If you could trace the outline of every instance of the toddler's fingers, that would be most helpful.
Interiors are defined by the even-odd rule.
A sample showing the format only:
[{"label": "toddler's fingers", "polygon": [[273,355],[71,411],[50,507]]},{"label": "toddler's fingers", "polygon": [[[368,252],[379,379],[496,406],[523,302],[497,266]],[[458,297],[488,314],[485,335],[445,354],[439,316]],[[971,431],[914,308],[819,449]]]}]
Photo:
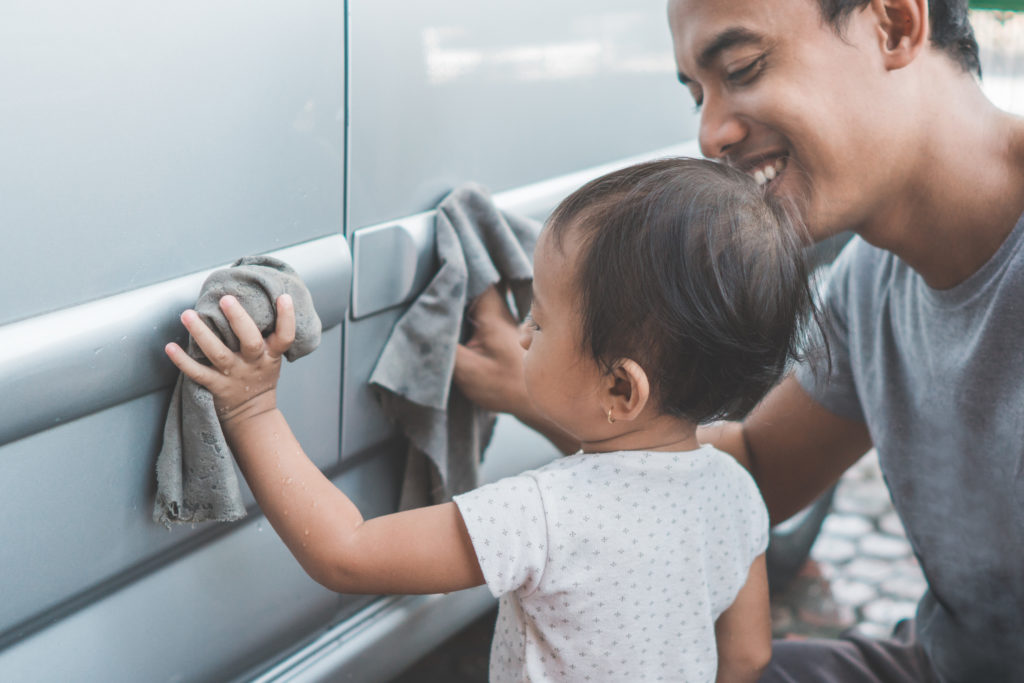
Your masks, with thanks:
[{"label": "toddler's fingers", "polygon": [[182,322],[204,354],[216,368],[223,372],[229,370],[234,360],[234,353],[226,347],[219,337],[208,328],[195,311],[190,309],[185,311],[181,317]]},{"label": "toddler's fingers", "polygon": [[259,329],[248,313],[235,297],[226,294],[220,299],[219,304],[239,341],[241,355],[249,360],[255,360],[264,352],[264,339]]},{"label": "toddler's fingers", "polygon": [[274,355],[280,356],[288,350],[294,341],[295,337],[295,313],[292,298],[287,294],[282,294],[277,300],[277,316],[275,332],[267,338],[267,346]]},{"label": "toddler's fingers", "polygon": [[211,382],[217,378],[218,374],[215,370],[200,363],[189,356],[180,346],[173,342],[165,345],[165,352],[177,368],[184,374],[197,383],[205,387],[209,388]]}]

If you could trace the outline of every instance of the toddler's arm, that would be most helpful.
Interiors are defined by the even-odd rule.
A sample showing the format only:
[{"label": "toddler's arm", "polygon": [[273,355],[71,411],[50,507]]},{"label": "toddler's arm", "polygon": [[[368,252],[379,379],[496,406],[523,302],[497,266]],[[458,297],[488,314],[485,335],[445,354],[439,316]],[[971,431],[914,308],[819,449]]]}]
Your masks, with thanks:
[{"label": "toddler's arm", "polygon": [[765,557],[762,553],[752,564],[747,579],[731,606],[720,615],[715,626],[718,655],[718,670],[716,679],[717,683],[739,683],[757,681],[771,659],[771,625]]},{"label": "toddler's arm", "polygon": [[332,590],[349,593],[422,593],[445,592],[481,585],[484,580],[467,531],[456,504],[448,503],[389,515],[364,521],[356,506],[308,459],[276,405],[276,388],[282,356],[294,339],[294,308],[286,294],[277,300],[278,317],[275,332],[264,339],[248,314],[232,296],[222,297],[220,305],[240,342],[240,352],[231,352],[191,309],[182,315],[183,323],[214,367],[199,364],[174,343],[165,347],[169,357],[183,373],[212,392],[225,436],[259,505],[278,534],[311,577]]}]

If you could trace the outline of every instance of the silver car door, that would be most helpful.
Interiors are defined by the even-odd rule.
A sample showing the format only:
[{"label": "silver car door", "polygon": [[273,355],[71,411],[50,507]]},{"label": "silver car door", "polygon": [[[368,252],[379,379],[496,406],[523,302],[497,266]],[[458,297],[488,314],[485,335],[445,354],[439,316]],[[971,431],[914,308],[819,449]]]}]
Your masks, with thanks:
[{"label": "silver car door", "polygon": [[238,524],[166,529],[152,522],[153,470],[174,370],[161,355],[164,342],[182,336],[176,315],[194,300],[203,272],[248,253],[271,252],[290,260],[308,278],[329,328],[318,352],[286,369],[281,403],[319,466],[336,469],[339,460],[342,332],[350,279],[348,247],[343,237],[345,38],[344,4],[319,0],[284,3],[101,0],[85,4],[55,0],[5,3],[0,24],[0,214],[4,255],[0,281],[0,527],[0,680],[67,681],[214,680],[237,674],[272,654],[287,651],[337,616],[343,599],[310,581],[257,514]]}]

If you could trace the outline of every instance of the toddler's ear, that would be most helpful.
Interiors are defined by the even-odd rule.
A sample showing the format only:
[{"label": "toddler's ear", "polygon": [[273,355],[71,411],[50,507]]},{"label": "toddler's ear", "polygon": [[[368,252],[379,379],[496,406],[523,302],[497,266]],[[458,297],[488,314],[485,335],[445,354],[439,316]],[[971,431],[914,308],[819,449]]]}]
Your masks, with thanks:
[{"label": "toddler's ear", "polygon": [[622,359],[616,363],[609,377],[608,386],[609,400],[611,401],[610,418],[614,420],[633,420],[640,415],[648,403],[650,396],[650,387],[647,374],[639,364],[630,359]]}]

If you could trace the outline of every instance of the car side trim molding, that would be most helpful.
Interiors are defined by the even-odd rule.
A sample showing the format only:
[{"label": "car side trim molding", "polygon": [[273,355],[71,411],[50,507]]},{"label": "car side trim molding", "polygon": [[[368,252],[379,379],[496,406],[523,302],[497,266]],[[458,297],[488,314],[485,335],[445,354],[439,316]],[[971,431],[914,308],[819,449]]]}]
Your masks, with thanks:
[{"label": "car side trim molding", "polygon": [[327,683],[344,680],[371,683],[389,681],[442,642],[462,625],[482,615],[498,603],[484,585],[472,589],[443,594],[386,597],[379,599],[360,612],[329,630],[301,650],[254,678],[246,677],[239,680],[251,680],[255,683]]},{"label": "car side trim molding", "polygon": [[[175,381],[177,371],[164,355],[163,348],[168,341],[184,342],[185,334],[177,315],[195,302],[203,280],[215,269],[211,269],[28,319],[0,326],[0,392],[5,407],[0,412],[0,441],[2,445],[166,387]],[[345,316],[350,293],[352,265],[347,243],[342,235],[332,235],[271,252],[294,267],[309,287],[325,329],[341,324]]]}]

